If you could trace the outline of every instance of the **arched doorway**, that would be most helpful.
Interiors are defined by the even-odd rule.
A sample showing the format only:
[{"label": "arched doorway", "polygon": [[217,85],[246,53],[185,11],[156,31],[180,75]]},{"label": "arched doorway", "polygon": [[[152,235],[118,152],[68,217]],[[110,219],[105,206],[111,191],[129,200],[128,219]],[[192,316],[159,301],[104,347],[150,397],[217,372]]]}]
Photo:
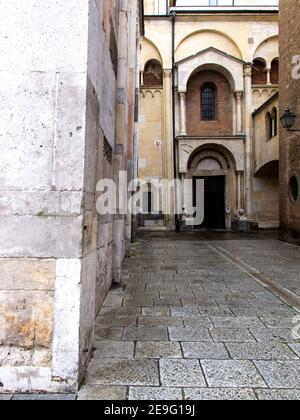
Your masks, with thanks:
[{"label": "arched doorway", "polygon": [[194,227],[194,229],[223,230],[230,230],[232,219],[236,213],[238,205],[237,192],[237,175],[235,165],[235,160],[231,153],[224,147],[220,145],[205,145],[196,150],[191,156],[188,165],[187,179],[193,179],[194,206],[196,203],[196,181],[200,179],[204,181],[204,220],[202,224]]}]

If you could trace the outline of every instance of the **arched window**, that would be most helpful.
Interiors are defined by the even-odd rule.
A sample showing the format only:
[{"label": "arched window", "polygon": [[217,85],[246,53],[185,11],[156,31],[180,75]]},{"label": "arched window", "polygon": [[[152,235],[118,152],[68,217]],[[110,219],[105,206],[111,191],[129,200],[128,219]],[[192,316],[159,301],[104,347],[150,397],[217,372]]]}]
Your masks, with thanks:
[{"label": "arched window", "polygon": [[272,117],[270,112],[267,112],[266,117],[266,130],[267,140],[271,140],[273,136],[273,122]]},{"label": "arched window", "polygon": [[257,58],[259,59],[255,59],[253,63],[252,80],[252,84],[255,85],[263,84],[267,84],[267,80],[266,63],[263,59]]},{"label": "arched window", "polygon": [[151,60],[146,64],[144,72],[144,78],[143,82],[144,86],[162,86],[163,84],[163,71],[162,66],[160,62],[156,60]]},{"label": "arched window", "polygon": [[266,126],[267,140],[269,140],[277,136],[278,132],[278,112],[276,107],[274,107],[271,113],[269,112],[267,112],[266,117]]},{"label": "arched window", "polygon": [[278,133],[278,115],[277,108],[274,107],[272,111],[272,137],[276,137]]},{"label": "arched window", "polygon": [[206,83],[202,86],[201,93],[201,120],[204,121],[212,121],[216,120],[217,115],[216,108],[216,88],[214,84],[212,83]]},{"label": "arched window", "polygon": [[274,84],[279,84],[279,63],[278,58],[276,58],[272,61],[271,66],[271,76],[270,74],[271,79],[271,83]]}]

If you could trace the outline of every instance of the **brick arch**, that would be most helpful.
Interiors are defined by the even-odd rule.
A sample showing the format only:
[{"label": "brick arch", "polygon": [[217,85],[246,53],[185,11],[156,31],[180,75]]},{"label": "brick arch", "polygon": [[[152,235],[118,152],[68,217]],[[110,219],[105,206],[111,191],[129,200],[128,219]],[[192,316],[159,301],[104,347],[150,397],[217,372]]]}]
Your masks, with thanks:
[{"label": "brick arch", "polygon": [[162,86],[163,84],[163,69],[162,65],[158,60],[154,59],[150,59],[145,65],[143,80],[144,87],[145,86]]},{"label": "brick arch", "polygon": [[[225,76],[216,70],[205,69],[194,73],[190,79],[187,86],[187,131],[189,136],[198,136],[207,135],[211,136],[216,135],[233,135],[233,99],[232,90],[229,82]],[[209,83],[215,86],[215,119],[211,121],[202,121],[201,94],[202,87],[208,83]]]},{"label": "brick arch", "polygon": [[276,56],[276,58],[274,58],[271,64],[271,74],[270,76],[272,85],[273,84],[279,84],[279,60]]},{"label": "brick arch", "polygon": [[261,58],[256,58],[253,62],[252,80],[252,84],[255,85],[262,85],[267,84],[267,71],[266,73],[267,65],[265,59]]}]

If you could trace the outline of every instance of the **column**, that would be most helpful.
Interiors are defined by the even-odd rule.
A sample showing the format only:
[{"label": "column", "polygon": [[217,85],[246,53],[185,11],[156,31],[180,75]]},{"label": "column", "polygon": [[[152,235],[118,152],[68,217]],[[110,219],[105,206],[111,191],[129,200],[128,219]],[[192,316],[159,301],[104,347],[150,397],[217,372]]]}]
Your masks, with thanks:
[{"label": "column", "polygon": [[246,65],[244,69],[245,95],[245,117],[244,115],[245,127],[246,140],[245,149],[245,184],[246,206],[247,216],[250,220],[252,217],[252,193],[251,189],[252,187],[251,177],[252,177],[251,171],[252,165],[251,166],[252,152],[252,144],[251,139],[252,131],[251,126],[252,128],[252,69],[251,65]]},{"label": "column", "polygon": [[241,186],[242,188],[241,181],[241,172],[238,172],[237,175],[237,186],[238,202],[238,210],[242,209],[242,193]]},{"label": "column", "polygon": [[271,68],[267,68],[267,84],[270,85],[271,85]]},{"label": "column", "polygon": [[180,136],[186,136],[187,134],[186,114],[186,93],[184,92],[179,92],[180,104]]},{"label": "column", "polygon": [[236,119],[237,126],[236,129],[237,130],[237,134],[241,134],[243,132],[242,115],[242,99],[243,93],[241,92],[236,92],[235,94],[236,102],[237,121]]},{"label": "column", "polygon": [[[164,110],[163,114],[164,132],[164,178],[171,181],[174,177],[174,173],[173,142],[173,135],[172,112],[172,69],[165,69],[163,73],[164,75]],[[173,228],[175,221],[174,215],[165,215],[165,223],[167,227]],[[171,197],[170,208],[174,209],[174,197]]]}]

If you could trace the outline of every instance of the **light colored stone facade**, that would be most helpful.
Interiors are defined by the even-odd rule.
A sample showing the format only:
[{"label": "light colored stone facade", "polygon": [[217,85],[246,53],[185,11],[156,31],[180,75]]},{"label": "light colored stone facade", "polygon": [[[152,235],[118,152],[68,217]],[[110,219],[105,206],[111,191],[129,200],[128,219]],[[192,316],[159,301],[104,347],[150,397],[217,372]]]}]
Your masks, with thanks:
[{"label": "light colored stone facade", "polygon": [[[279,123],[279,95],[277,93],[264,103],[261,107],[257,109],[253,115],[254,162],[253,193],[253,205],[261,228],[279,228]],[[268,126],[273,124],[273,128]]]},{"label": "light colored stone facade", "polygon": [[74,2],[41,0],[1,1],[0,52],[1,104],[0,223],[0,392],[17,391],[37,391],[72,392],[76,391],[90,357],[94,338],[94,323],[95,317],[113,281],[119,282],[121,264],[131,237],[131,219],[98,216],[96,210],[96,183],[101,178],[117,179],[119,169],[128,170],[130,180],[134,175],[137,136],[136,105],[137,74],[140,37],[139,1],[78,0]]},{"label": "light colored stone facade", "polygon": [[[264,203],[261,202],[260,189],[269,188],[264,180],[258,179],[259,167],[272,162],[275,157],[278,165],[278,141],[271,141],[274,148],[272,156],[266,155],[267,160],[263,161],[266,125],[264,117],[260,118],[259,113],[253,118],[253,113],[278,93],[278,7],[267,8],[255,7],[246,12],[224,7],[212,11],[207,2],[202,1],[190,3],[169,2],[171,16],[165,13],[163,6],[166,2],[145,0],[145,35],[141,57],[142,83],[141,92],[139,164],[139,175],[146,179],[172,179],[174,175],[174,159],[173,144],[176,143],[176,172],[179,179],[199,177],[225,177],[225,195],[226,228],[230,229],[239,210],[244,209],[248,220],[262,227],[278,227],[278,186],[278,174],[272,175],[272,201],[268,194],[262,194]],[[215,99],[217,109],[214,121],[201,121],[200,98],[201,88],[205,82],[214,84],[217,92]],[[163,75],[163,82],[154,86],[148,83],[149,62],[160,63]],[[205,160],[214,159],[220,163],[218,171],[194,168],[200,154]],[[174,72],[175,134],[172,128],[172,68]],[[174,228],[174,220],[165,217],[164,224],[167,228]],[[172,54],[172,33],[174,29],[174,58]],[[195,8],[196,4],[208,6],[202,10]],[[275,202],[274,211],[270,215],[270,208]],[[278,110],[278,103],[271,104]]]}]

